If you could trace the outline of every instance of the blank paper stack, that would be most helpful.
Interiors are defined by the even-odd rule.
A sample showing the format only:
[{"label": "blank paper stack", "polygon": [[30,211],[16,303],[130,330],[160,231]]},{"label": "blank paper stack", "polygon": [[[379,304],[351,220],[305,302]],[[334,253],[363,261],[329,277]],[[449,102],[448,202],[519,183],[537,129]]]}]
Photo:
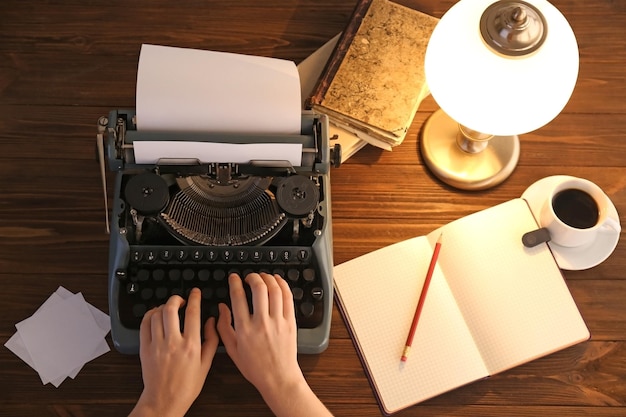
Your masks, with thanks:
[{"label": "blank paper stack", "polygon": [[74,378],[85,364],[110,350],[105,338],[110,330],[110,321],[108,315],[86,302],[81,293],[75,294],[60,286],[41,306],[32,316],[16,324],[17,331],[4,345],[38,372],[43,384],[51,383],[57,388],[67,377]]}]

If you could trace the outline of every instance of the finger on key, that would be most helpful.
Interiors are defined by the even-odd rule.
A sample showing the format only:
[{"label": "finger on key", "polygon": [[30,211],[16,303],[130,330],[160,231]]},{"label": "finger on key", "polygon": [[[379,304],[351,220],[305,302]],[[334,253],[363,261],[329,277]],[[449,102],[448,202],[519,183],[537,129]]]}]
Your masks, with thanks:
[{"label": "finger on key", "polygon": [[197,337],[200,343],[201,331],[201,313],[200,302],[201,294],[199,288],[194,288],[190,291],[185,312],[184,333],[186,337]]},{"label": "finger on key", "polygon": [[242,281],[238,274],[233,273],[229,275],[229,281],[231,305],[231,312],[233,316],[233,320],[236,328],[248,323],[250,319],[250,316],[248,304]]},{"label": "finger on key", "polygon": [[295,320],[295,309],[294,304],[293,295],[289,286],[285,279],[284,279],[278,275],[275,275],[276,281],[280,288],[281,288],[283,301],[283,308],[282,315],[287,319],[291,319]]},{"label": "finger on key", "polygon": [[246,276],[245,281],[250,287],[252,294],[253,313],[253,317],[266,317],[269,313],[268,287],[259,273],[251,273]]},{"label": "finger on key", "polygon": [[283,297],[282,290],[278,283],[276,279],[273,275],[265,273],[261,273],[260,275],[264,282],[267,288],[267,293],[269,305],[269,313],[271,317],[283,317]]},{"label": "finger on key", "polygon": [[163,329],[165,338],[176,337],[181,337],[179,310],[185,304],[185,300],[181,297],[176,295],[170,297],[163,307]]}]

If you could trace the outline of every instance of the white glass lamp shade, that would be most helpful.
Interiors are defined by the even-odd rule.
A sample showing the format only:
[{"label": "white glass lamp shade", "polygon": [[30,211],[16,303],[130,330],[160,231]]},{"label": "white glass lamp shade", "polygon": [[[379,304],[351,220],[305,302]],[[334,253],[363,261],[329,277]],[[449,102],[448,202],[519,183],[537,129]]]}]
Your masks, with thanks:
[{"label": "white glass lamp shade", "polygon": [[501,136],[523,134],[540,128],[556,117],[567,104],[576,83],[579,66],[578,48],[575,36],[567,20],[552,4],[544,0],[526,0],[543,14],[547,27],[546,37],[539,49],[527,55],[515,56],[506,56],[495,51],[484,42],[480,29],[481,15],[495,0],[461,0],[446,12],[432,33],[425,56],[425,70],[427,83],[434,99],[445,112],[457,122],[476,131]]}]

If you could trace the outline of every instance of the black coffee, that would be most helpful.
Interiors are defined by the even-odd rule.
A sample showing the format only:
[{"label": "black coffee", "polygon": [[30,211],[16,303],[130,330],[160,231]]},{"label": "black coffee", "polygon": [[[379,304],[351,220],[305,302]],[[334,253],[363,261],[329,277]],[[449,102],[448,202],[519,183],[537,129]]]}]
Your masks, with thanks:
[{"label": "black coffee", "polygon": [[552,203],[554,211],[558,218],[566,224],[572,227],[580,229],[591,228],[597,224],[599,216],[599,209],[597,204],[593,197],[584,191],[577,189],[566,189],[557,193],[553,198]]}]

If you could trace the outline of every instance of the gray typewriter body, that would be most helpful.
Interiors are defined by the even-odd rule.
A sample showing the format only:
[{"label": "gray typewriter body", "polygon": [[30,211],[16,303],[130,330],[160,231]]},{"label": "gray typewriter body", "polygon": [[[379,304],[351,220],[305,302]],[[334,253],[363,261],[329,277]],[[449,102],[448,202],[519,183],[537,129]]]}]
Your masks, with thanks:
[{"label": "gray typewriter body", "polygon": [[[173,292],[185,297],[191,286],[203,287],[204,283],[214,286],[203,291],[203,302],[208,298],[206,309],[214,309],[217,302],[224,302],[226,289],[217,286],[233,271],[243,275],[247,272],[261,270],[284,275],[297,299],[298,352],[308,354],[320,353],[328,346],[332,307],[332,231],[329,169],[340,164],[340,148],[331,149],[328,136],[328,119],[324,116],[304,111],[300,135],[266,135],[169,132],[145,132],[136,130],[134,110],[114,110],[98,121],[98,146],[106,203],[107,199],[105,166],[116,173],[110,218],[107,211],[107,227],[110,231],[108,294],[112,338],[117,351],[135,355],[139,349],[139,324],[144,311],[164,302]],[[199,161],[161,159],[155,164],[139,164],[135,163],[133,143],[157,140],[230,143],[297,142],[302,144],[302,164],[295,167],[285,161],[251,161],[245,164],[223,161],[207,163]],[[203,305],[203,318],[210,316]]]}]

